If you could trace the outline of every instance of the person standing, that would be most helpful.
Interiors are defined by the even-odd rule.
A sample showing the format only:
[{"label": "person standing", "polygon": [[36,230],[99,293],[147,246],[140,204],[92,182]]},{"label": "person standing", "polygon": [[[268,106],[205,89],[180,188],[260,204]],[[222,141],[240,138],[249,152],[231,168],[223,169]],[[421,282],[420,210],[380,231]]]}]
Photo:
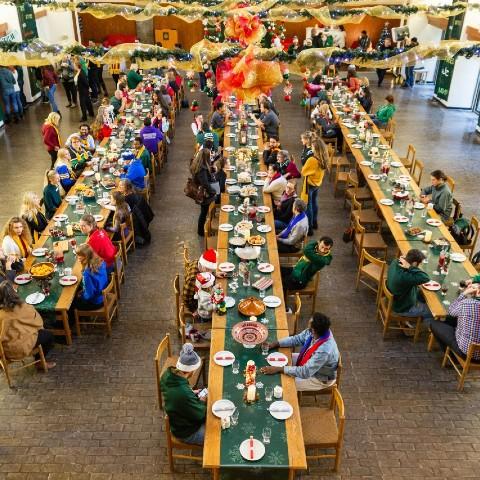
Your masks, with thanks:
[{"label": "person standing", "polygon": [[[392,48],[392,42],[390,37],[386,37],[383,42],[384,43],[379,43],[378,47],[377,45],[377,50],[382,53],[386,52]],[[376,68],[376,70],[378,81],[378,87],[381,87],[384,80],[387,69],[380,68]]]},{"label": "person standing", "polygon": [[[414,72],[415,64],[404,67],[405,68],[405,72],[406,78],[404,83],[401,88],[411,88],[414,86],[415,82]],[[419,43],[416,36],[411,39],[407,39],[405,43],[406,48],[410,49],[416,47],[420,44]]]},{"label": "person standing", "polygon": [[98,72],[97,74],[98,67],[96,63],[91,60],[88,63],[88,71],[87,75],[89,87],[91,92],[91,99],[92,103],[96,103],[98,100],[98,96],[100,91],[100,87],[98,81]]},{"label": "person standing", "polygon": [[14,85],[14,101],[16,105],[18,112],[18,117],[19,119],[23,119],[23,114],[24,110],[21,96],[22,90],[20,86],[19,79],[19,75],[18,71],[14,66],[10,66],[9,69],[12,73],[14,77],[15,82]]},{"label": "person standing", "polygon": [[87,121],[87,111],[89,116],[93,118],[94,114],[92,102],[90,97],[88,77],[86,72],[82,66],[81,60],[77,60],[74,65],[75,72],[74,79],[74,83],[78,91],[79,99],[80,106],[82,115],[80,121],[83,122]]},{"label": "person standing", "polygon": [[[14,76],[10,69],[6,67],[0,67],[0,88],[2,95],[3,102],[5,107],[5,123],[8,124],[13,119],[18,124],[19,112],[19,107],[16,99],[17,97],[15,89],[16,81]],[[23,107],[22,110],[23,113]]]},{"label": "person standing", "polygon": [[359,38],[359,46],[361,50],[365,52],[366,51],[370,48],[371,42],[371,41],[366,31],[367,30],[362,30],[361,35]]},{"label": "person standing", "polygon": [[132,90],[136,89],[138,85],[143,79],[142,74],[141,76],[138,72],[138,65],[136,64],[131,64],[130,69],[127,74],[127,85],[130,90]]},{"label": "person standing", "polygon": [[74,81],[74,76],[75,74],[73,62],[70,55],[67,55],[64,59],[60,66],[60,78],[64,87],[68,102],[65,108],[75,108],[77,105],[77,90]]},{"label": "person standing", "polygon": [[42,133],[43,141],[51,158],[51,168],[53,168],[55,163],[57,159],[58,151],[62,143],[59,132],[59,127],[60,117],[59,113],[51,112],[47,117],[42,127]]},{"label": "person standing", "polygon": [[55,72],[52,66],[48,65],[42,69],[42,84],[46,91],[51,108],[53,112],[59,113],[59,110],[55,100],[55,96],[58,80],[57,74]]}]

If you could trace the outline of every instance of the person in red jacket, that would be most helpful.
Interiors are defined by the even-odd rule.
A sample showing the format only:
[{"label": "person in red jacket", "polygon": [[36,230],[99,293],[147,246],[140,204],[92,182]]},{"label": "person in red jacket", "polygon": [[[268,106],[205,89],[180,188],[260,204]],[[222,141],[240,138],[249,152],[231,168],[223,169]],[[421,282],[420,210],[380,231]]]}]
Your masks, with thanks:
[{"label": "person in red jacket", "polygon": [[88,236],[87,241],[88,244],[97,255],[105,261],[107,268],[107,272],[109,273],[113,272],[115,257],[117,250],[110,239],[107,232],[103,229],[99,229],[93,216],[89,214],[84,214],[79,223],[82,233]]},{"label": "person in red jacket", "polygon": [[47,117],[42,126],[42,133],[43,141],[51,158],[51,169],[53,169],[57,158],[58,151],[61,147],[61,143],[62,144],[59,132],[59,127],[60,117],[59,113],[51,112]]}]

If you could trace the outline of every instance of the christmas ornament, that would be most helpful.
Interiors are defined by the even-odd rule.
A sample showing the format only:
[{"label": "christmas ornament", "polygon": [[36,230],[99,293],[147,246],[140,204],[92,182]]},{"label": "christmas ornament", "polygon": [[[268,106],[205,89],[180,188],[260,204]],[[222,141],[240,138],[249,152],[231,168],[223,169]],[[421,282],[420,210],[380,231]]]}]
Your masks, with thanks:
[{"label": "christmas ornament", "polygon": [[192,100],[190,109],[191,109],[192,112],[197,111],[199,108],[199,104],[197,100]]}]

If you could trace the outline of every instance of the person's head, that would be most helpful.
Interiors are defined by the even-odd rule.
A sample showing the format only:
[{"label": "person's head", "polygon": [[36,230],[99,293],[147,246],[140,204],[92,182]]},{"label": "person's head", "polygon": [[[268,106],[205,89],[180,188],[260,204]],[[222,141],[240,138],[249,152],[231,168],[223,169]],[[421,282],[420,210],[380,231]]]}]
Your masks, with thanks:
[{"label": "person's head", "polygon": [[117,100],[122,100],[123,96],[123,94],[122,89],[121,91],[120,89],[115,91],[114,95]]},{"label": "person's head", "polygon": [[161,95],[168,95],[168,93],[166,85],[161,85],[160,90]]},{"label": "person's head", "polygon": [[160,99],[161,94],[159,90],[155,90],[152,95],[152,98],[153,102],[158,102]]},{"label": "person's head", "polygon": [[271,106],[269,102],[267,101],[265,101],[260,104],[261,110],[262,112],[266,112],[267,113],[271,110]]},{"label": "person's head", "polygon": [[214,145],[214,144],[213,140],[209,139],[205,139],[204,141],[203,148],[208,150],[213,151]]},{"label": "person's head", "polygon": [[285,188],[285,193],[289,196],[293,195],[295,193],[296,189],[296,183],[295,179],[290,179],[287,183],[287,184]]},{"label": "person's head", "polygon": [[367,36],[367,34],[366,30],[362,30],[361,32],[361,36]]},{"label": "person's head", "polygon": [[118,82],[125,82],[126,80],[126,73],[120,73],[118,78]]},{"label": "person's head", "polygon": [[47,173],[47,180],[49,184],[54,185],[58,185],[60,181],[60,177],[58,173],[54,170],[49,170]]},{"label": "person's head", "polygon": [[321,169],[325,169],[328,163],[328,152],[327,147],[324,141],[320,137],[316,137],[312,144],[312,148],[314,156],[317,160]]},{"label": "person's head", "polygon": [[276,163],[272,164],[271,163],[268,167],[268,174],[271,176],[273,176],[280,172],[280,166]]},{"label": "person's head", "polygon": [[447,179],[447,175],[441,170],[435,170],[431,172],[431,185],[434,187],[438,186],[445,183]]},{"label": "person's head", "polygon": [[387,95],[385,98],[386,103],[389,104],[394,104],[394,99],[393,95]]},{"label": "person's head", "polygon": [[92,271],[96,273],[99,269],[103,261],[93,250],[87,243],[79,245],[76,249],[76,255],[78,260],[82,266],[82,270],[88,268]]},{"label": "person's head", "polygon": [[148,126],[147,127],[151,126],[152,122],[150,117],[146,117],[144,120],[144,126]]},{"label": "person's head", "polygon": [[416,43],[418,43],[418,41],[417,37],[412,37],[411,42]]},{"label": "person's head", "polygon": [[79,128],[79,132],[82,137],[84,137],[88,136],[90,132],[90,128],[88,124],[81,124]]},{"label": "person's head", "polygon": [[24,194],[23,198],[21,210],[22,214],[37,213],[40,209],[40,200],[36,192],[29,191]]},{"label": "person's head", "polygon": [[390,37],[386,37],[384,40],[384,45],[386,48],[390,48],[392,45],[392,41]]},{"label": "person's head", "polygon": [[319,114],[323,117],[328,117],[330,112],[329,105],[326,103],[322,104],[321,104],[319,108]]},{"label": "person's head", "polygon": [[369,87],[369,79],[366,77],[362,77],[361,82],[362,87],[366,88]]},{"label": "person's head", "polygon": [[15,289],[13,284],[9,280],[5,280],[0,283],[0,310],[12,311],[15,307],[23,304],[22,300]]},{"label": "person's head", "polygon": [[202,124],[202,128],[201,126],[203,132],[207,132],[211,130],[210,129],[208,122],[204,121]]},{"label": "person's head", "polygon": [[126,196],[130,194],[135,192],[134,186],[130,180],[126,178],[122,179],[121,179],[118,185],[118,190],[124,194]]},{"label": "person's head", "polygon": [[293,211],[295,215],[300,214],[305,212],[307,208],[307,205],[304,201],[300,199],[296,199],[294,202],[293,207]]},{"label": "person's head", "polygon": [[137,71],[138,69],[138,65],[134,63],[133,62],[130,66],[130,70]]},{"label": "person's head", "polygon": [[200,257],[198,261],[198,266],[199,272],[210,272],[212,273],[216,271],[217,265],[217,251],[214,249],[206,249]]},{"label": "person's head", "polygon": [[286,150],[279,150],[277,154],[277,162],[279,163],[283,163],[291,159],[288,151]]},{"label": "person's head", "polygon": [[216,106],[216,111],[219,111],[217,112],[222,113],[224,110],[224,106],[223,102],[218,102]]},{"label": "person's head", "polygon": [[308,147],[311,146],[313,138],[313,136],[312,131],[309,130],[304,132],[301,135],[301,140],[303,145]]},{"label": "person's head", "polygon": [[14,216],[16,217],[11,217],[7,223],[4,228],[4,233],[3,231],[4,236],[8,235],[12,237],[16,236],[21,237],[25,240],[28,245],[31,245],[31,240],[30,231],[24,219],[20,217]]},{"label": "person's head", "polygon": [[79,224],[81,232],[85,235],[89,235],[95,230],[98,228],[97,225],[95,218],[90,214],[84,214],[80,220]]},{"label": "person's head", "polygon": [[76,150],[82,149],[81,148],[82,146],[80,136],[76,135],[73,135],[71,139],[71,146]]},{"label": "person's head", "polygon": [[293,38],[293,43],[296,47],[298,45],[299,41],[298,37],[295,35]]},{"label": "person's head", "polygon": [[318,250],[320,254],[325,255],[329,254],[333,245],[333,239],[327,236],[323,236],[319,239],[318,244]]},{"label": "person's head", "polygon": [[425,256],[420,250],[416,249],[410,249],[405,256],[405,260],[412,266],[416,267],[421,264],[425,257]]},{"label": "person's head", "polygon": [[312,316],[309,322],[309,329],[312,334],[316,339],[324,335],[329,331],[331,324],[329,317],[319,312],[315,312]]},{"label": "person's head", "polygon": [[273,137],[269,137],[269,147],[272,149],[278,148],[279,146],[279,142],[277,138]]},{"label": "person's head", "polygon": [[187,343],[183,345],[176,364],[176,373],[187,378],[191,377],[196,370],[201,367],[201,360],[198,354],[194,351],[194,347],[191,343]]},{"label": "person's head", "polygon": [[206,167],[206,168],[210,169],[210,165],[211,151],[205,147],[198,151],[193,160],[191,166],[191,173],[194,175],[198,173],[202,167]]},{"label": "person's head", "polygon": [[137,136],[138,137],[135,137],[133,144],[134,148],[137,150],[141,149],[143,145],[143,142],[141,137]]},{"label": "person's head", "polygon": [[45,121],[45,123],[51,124],[52,125],[56,127],[59,125],[60,119],[61,118],[59,113],[55,112],[51,112],[47,117]]},{"label": "person's head", "polygon": [[112,205],[116,206],[117,207],[124,208],[126,205],[125,195],[121,192],[117,190],[112,190],[110,196]]}]

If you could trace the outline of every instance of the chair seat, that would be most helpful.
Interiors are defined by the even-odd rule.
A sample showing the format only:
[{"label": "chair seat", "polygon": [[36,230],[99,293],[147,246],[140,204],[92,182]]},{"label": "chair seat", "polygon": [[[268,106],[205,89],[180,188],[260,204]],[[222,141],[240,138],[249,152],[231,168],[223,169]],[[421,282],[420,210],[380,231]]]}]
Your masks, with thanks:
[{"label": "chair seat", "polygon": [[371,209],[367,209],[365,210],[361,210],[360,213],[355,212],[355,215],[358,219],[360,224],[377,224],[381,223],[381,219],[377,214],[375,210]]},{"label": "chair seat", "polygon": [[352,188],[348,188],[345,193],[346,197],[348,198],[352,198],[354,193],[356,198],[359,202],[370,200],[372,199],[372,194],[368,187],[362,187],[356,189]]},{"label": "chair seat", "polygon": [[211,237],[206,237],[206,243],[207,249],[215,249],[217,248],[218,238],[217,236],[209,236]]},{"label": "chair seat", "polygon": [[[386,249],[387,246],[380,234],[375,232],[376,233],[365,233],[363,241],[363,248],[368,249]],[[361,234],[355,234],[355,240],[358,245],[361,239]]]},{"label": "chair seat", "polygon": [[411,166],[413,162],[407,158],[405,157],[400,157],[400,160],[405,167],[407,168],[411,167]]},{"label": "chair seat", "polygon": [[350,172],[339,172],[338,175],[338,182],[347,182],[348,178],[348,173]]},{"label": "chair seat", "polygon": [[377,281],[378,282],[380,282],[382,272],[382,268],[380,266],[373,263],[369,263],[369,264],[363,266],[361,270],[362,272],[371,278]]},{"label": "chair seat", "polygon": [[[327,408],[313,407],[301,407],[301,419],[304,443],[306,447],[317,445],[329,445],[336,444],[338,439],[338,429],[334,411]],[[315,418],[315,422],[311,420]]]}]

